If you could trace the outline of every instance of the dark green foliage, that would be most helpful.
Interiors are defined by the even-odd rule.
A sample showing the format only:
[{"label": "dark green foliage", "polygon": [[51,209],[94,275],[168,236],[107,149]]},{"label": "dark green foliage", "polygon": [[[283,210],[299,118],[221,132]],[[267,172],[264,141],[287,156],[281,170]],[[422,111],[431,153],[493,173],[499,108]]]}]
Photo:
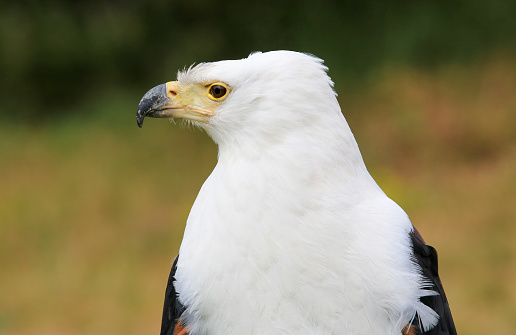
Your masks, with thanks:
[{"label": "dark green foliage", "polygon": [[0,116],[35,122],[49,120],[77,109],[72,107],[112,91],[134,91],[137,98],[150,87],[174,78],[177,69],[195,62],[244,57],[254,50],[291,49],[312,53],[325,59],[330,67],[332,76],[351,83],[367,76],[370,70],[387,62],[431,68],[444,63],[475,60],[500,49],[512,52],[516,49],[516,2],[511,0],[475,1],[442,0],[352,1],[348,0],[294,1],[263,0],[258,2],[229,0],[223,2],[202,0],[192,1],[112,1],[70,1],[22,1],[0,5],[0,86],[2,105]]}]

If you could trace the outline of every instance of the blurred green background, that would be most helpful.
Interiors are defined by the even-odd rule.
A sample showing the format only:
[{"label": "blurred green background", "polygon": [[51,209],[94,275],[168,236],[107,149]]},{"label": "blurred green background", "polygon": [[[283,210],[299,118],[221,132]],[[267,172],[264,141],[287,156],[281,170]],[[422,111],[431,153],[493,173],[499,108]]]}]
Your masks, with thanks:
[{"label": "blurred green background", "polygon": [[440,254],[440,270],[459,334],[513,333],[516,326],[516,2],[511,0],[473,1],[442,0],[434,1],[259,1],[101,1],[24,1],[0,3],[0,334],[150,334],[159,332],[163,295],[171,261],[177,252],[188,212],[202,183],[216,163],[216,146],[202,132],[185,130],[162,120],[147,120],[144,129],[136,128],[135,113],[139,100],[149,88],[175,78],[177,70],[196,62],[241,58],[256,50],[288,49],[312,53],[326,60],[344,113],[356,137],[370,171],[385,192],[405,209],[415,225]]}]

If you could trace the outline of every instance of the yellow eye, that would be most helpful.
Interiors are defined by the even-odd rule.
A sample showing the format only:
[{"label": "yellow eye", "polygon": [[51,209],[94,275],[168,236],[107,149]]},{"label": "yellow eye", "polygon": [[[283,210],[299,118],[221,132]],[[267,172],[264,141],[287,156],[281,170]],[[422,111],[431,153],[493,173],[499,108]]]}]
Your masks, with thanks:
[{"label": "yellow eye", "polygon": [[208,95],[211,99],[216,100],[221,100],[226,97],[228,93],[228,89],[227,88],[224,84],[220,83],[214,83],[209,86],[208,91]]}]

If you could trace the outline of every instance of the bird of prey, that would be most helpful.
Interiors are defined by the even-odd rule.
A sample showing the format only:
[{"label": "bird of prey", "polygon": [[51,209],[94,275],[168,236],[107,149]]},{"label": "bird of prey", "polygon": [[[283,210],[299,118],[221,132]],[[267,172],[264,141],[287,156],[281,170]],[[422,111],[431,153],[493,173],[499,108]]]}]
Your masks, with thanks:
[{"label": "bird of prey", "polygon": [[253,53],[248,58],[200,64],[178,73],[177,80],[156,86],[144,95],[137,110],[137,123],[141,127],[145,117],[183,119],[205,130],[218,146],[218,162],[199,192],[189,215],[179,253],[173,264],[166,291],[161,334],[211,335],[216,334],[347,334],[351,335],[456,334],[449,306],[438,275],[436,250],[425,243],[403,210],[382,191],[367,170],[354,137],[340,109],[333,86],[322,60],[311,55],[289,51]]}]

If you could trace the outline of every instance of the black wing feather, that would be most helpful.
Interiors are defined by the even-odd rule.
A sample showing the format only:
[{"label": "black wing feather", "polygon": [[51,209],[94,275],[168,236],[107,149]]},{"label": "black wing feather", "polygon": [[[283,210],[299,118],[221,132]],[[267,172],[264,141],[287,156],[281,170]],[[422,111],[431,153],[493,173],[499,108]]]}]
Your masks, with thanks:
[{"label": "black wing feather", "polygon": [[177,263],[179,256],[177,256],[173,263],[171,271],[169,276],[166,290],[165,294],[165,298],[162,317],[162,322],[160,335],[174,335],[174,330],[181,316],[185,309],[179,300],[174,286],[176,269],[177,269]]},{"label": "black wing feather", "polygon": [[[440,279],[438,273],[438,264],[437,253],[435,249],[425,243],[419,232],[415,229],[410,233],[412,241],[415,259],[422,269],[423,276],[434,286],[430,288],[438,293],[437,295],[422,297],[421,302],[433,309],[439,316],[438,324],[433,328],[425,332],[421,330],[416,334],[427,335],[455,335],[457,334],[447,299]],[[412,325],[417,329],[419,324],[417,316]]]}]

